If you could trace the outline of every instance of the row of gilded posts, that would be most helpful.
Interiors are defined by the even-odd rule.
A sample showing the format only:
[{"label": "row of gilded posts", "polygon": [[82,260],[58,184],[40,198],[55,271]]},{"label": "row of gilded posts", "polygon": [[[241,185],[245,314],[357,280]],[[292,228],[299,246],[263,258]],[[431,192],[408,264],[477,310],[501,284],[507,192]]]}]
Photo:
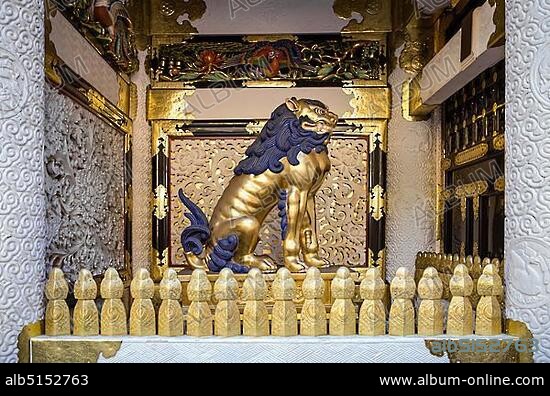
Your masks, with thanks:
[{"label": "row of gilded posts", "polygon": [[[447,315],[446,327],[448,335],[467,335],[475,333],[479,335],[495,335],[501,333],[501,311],[498,298],[502,293],[502,282],[495,265],[487,264],[477,282],[477,291],[480,297],[475,316],[470,299],[474,284],[467,267],[461,263],[455,267],[449,286],[452,297],[446,315],[442,298],[443,284],[435,267],[426,267],[417,287],[413,277],[406,268],[399,268],[390,285],[392,300],[388,318],[383,301],[386,287],[378,268],[369,268],[360,284],[360,295],[363,301],[359,310],[358,321],[354,302],[355,284],[348,269],[340,267],[331,283],[332,306],[329,311],[327,327],[327,312],[323,302],[324,282],[318,269],[310,267],[302,285],[304,301],[299,322],[297,309],[293,300],[296,293],[296,286],[291,274],[286,268],[279,269],[272,285],[274,303],[270,319],[266,305],[267,287],[261,272],[255,268],[250,271],[243,285],[243,298],[245,302],[242,320],[237,302],[238,284],[230,269],[221,270],[213,288],[204,270],[194,270],[187,288],[190,305],[185,319],[180,302],[182,287],[175,271],[168,268],[160,284],[161,303],[157,319],[153,304],[154,284],[145,268],[137,271],[130,288],[133,299],[130,311],[129,334],[137,336],[159,335],[164,336],[183,336],[186,321],[186,334],[192,336],[256,336],[337,335],[342,336],[355,334],[376,336],[386,334],[387,322],[389,335],[403,336],[416,334],[428,336],[444,333],[444,319]],[[122,302],[123,284],[116,270],[108,269],[99,289],[103,300],[100,314],[96,305],[97,286],[89,270],[82,270],[73,288],[77,302],[73,312],[73,335],[128,335],[126,310]],[[71,334],[69,309],[66,303],[68,287],[61,270],[54,267],[47,282],[46,335],[67,335]],[[212,292],[218,301],[213,314],[210,305]],[[421,301],[416,313],[412,302],[417,294]]]}]

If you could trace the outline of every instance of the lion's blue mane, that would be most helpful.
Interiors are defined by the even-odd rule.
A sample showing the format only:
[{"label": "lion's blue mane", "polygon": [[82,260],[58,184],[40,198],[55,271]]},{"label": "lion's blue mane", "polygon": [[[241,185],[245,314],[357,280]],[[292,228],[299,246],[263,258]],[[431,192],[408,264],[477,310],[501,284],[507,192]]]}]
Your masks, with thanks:
[{"label": "lion's blue mane", "polygon": [[246,151],[246,157],[237,166],[234,171],[235,175],[247,174],[260,175],[268,169],[277,174],[283,170],[283,165],[280,160],[286,157],[290,165],[298,165],[298,154],[301,152],[308,154],[313,150],[319,153],[327,150],[326,143],[329,133],[319,134],[303,129],[300,125],[300,120],[287,108],[286,104],[282,104],[274,110],[269,120],[263,128],[255,141]]}]

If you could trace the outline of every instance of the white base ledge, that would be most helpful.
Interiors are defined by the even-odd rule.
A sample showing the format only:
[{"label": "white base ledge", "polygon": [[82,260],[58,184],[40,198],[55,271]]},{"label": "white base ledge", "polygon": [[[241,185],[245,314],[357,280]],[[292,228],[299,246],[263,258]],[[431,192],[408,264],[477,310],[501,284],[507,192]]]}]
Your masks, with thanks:
[{"label": "white base ledge", "polygon": [[[426,338],[417,336],[403,337],[381,336],[377,337],[355,336],[340,337],[334,336],[310,337],[303,336],[289,337],[192,337],[188,336],[176,337],[162,337],[158,336],[142,337],[125,336],[121,337],[78,337],[74,336],[58,337],[39,336],[31,339],[31,362],[32,360],[32,348],[44,347],[51,343],[64,344],[63,348],[72,349],[70,342],[76,344],[113,341],[120,342],[120,347],[110,358],[100,354],[97,361],[104,363],[139,363],[143,362],[166,363],[268,363],[276,362],[293,363],[401,363],[409,362],[448,363],[449,359],[445,353],[442,357],[434,356],[426,345]],[[485,340],[493,338],[499,340],[512,337],[503,335],[495,337],[483,337],[469,336],[460,338]],[[455,337],[437,336],[427,338],[444,340]]]}]

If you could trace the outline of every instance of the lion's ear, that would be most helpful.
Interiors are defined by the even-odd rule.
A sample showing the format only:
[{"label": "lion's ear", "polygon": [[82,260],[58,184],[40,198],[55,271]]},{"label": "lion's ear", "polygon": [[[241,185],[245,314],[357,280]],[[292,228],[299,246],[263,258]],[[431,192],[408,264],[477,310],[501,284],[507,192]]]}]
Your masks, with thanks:
[{"label": "lion's ear", "polygon": [[290,98],[287,98],[285,103],[287,107],[290,111],[295,112],[299,109],[298,100],[294,97]]}]

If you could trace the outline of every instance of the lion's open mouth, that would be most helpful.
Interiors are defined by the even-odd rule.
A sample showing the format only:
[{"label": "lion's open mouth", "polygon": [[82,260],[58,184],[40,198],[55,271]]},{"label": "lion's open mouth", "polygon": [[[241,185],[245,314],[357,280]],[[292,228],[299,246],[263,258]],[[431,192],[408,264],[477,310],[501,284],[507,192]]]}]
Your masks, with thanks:
[{"label": "lion's open mouth", "polygon": [[334,125],[323,120],[322,120],[315,122],[312,121],[308,119],[301,122],[301,124],[302,128],[307,130],[325,133],[331,132],[334,128]]}]

